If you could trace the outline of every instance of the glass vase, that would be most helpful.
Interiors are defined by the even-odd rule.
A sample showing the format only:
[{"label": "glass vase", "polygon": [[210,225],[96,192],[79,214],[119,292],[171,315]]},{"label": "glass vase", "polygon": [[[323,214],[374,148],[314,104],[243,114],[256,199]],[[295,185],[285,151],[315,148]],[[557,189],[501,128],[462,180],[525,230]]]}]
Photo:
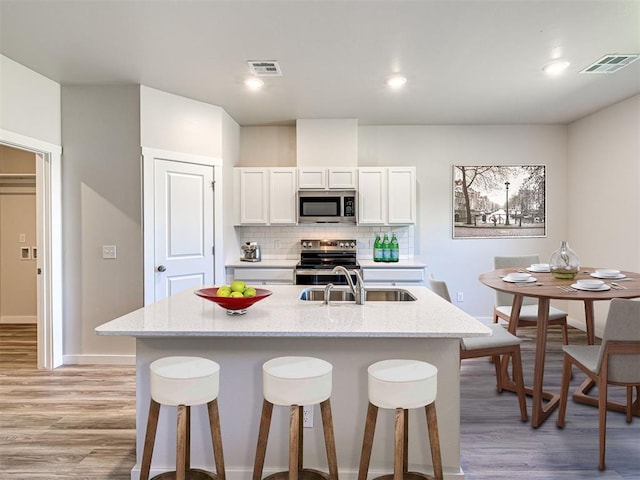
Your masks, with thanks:
[{"label": "glass vase", "polygon": [[569,246],[567,241],[562,241],[560,248],[552,253],[549,261],[550,271],[554,278],[563,279],[574,279],[580,269],[580,261],[578,255]]}]

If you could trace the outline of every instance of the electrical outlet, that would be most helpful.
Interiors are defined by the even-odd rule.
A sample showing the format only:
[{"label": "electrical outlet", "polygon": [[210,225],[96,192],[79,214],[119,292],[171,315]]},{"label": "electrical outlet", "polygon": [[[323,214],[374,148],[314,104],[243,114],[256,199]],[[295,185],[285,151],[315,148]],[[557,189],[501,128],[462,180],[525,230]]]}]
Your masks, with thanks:
[{"label": "electrical outlet", "polygon": [[281,248],[281,241],[279,240],[274,240],[274,248],[279,249]]},{"label": "electrical outlet", "polygon": [[458,292],[457,293],[457,302],[464,302],[464,293],[460,291]]},{"label": "electrical outlet", "polygon": [[303,428],[313,428],[313,405],[309,405],[311,406],[303,406]]},{"label": "electrical outlet", "polygon": [[116,246],[114,245],[103,245],[102,248],[102,258],[105,259],[115,259],[116,257]]}]

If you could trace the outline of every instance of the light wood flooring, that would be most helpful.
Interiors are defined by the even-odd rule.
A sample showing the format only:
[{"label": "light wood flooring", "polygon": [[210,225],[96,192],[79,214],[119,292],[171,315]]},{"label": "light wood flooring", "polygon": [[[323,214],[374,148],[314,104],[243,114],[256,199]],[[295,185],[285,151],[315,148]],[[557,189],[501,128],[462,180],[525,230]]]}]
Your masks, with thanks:
[{"label": "light wood flooring", "polygon": [[[129,480],[131,469],[135,462],[135,371],[133,367],[93,366],[65,366],[49,372],[36,369],[35,327],[26,325],[0,325],[0,480],[32,479],[45,480]],[[640,480],[640,418],[628,425],[621,413],[609,413],[607,437],[607,470],[601,472],[597,469],[598,437],[596,408],[569,402],[565,429],[561,430],[555,427],[556,412],[538,430],[520,421],[516,397],[511,393],[498,394],[495,390],[494,369],[486,359],[464,360],[462,367],[462,466],[468,480],[557,479]],[[561,345],[559,334],[551,333],[548,349],[545,379],[547,385],[560,385]],[[534,329],[521,329],[525,379],[529,382],[532,376]],[[570,335],[571,343],[585,343],[585,335],[573,329]],[[584,377],[576,372],[572,385],[578,385]],[[613,390],[614,395],[619,397],[625,392]]]}]

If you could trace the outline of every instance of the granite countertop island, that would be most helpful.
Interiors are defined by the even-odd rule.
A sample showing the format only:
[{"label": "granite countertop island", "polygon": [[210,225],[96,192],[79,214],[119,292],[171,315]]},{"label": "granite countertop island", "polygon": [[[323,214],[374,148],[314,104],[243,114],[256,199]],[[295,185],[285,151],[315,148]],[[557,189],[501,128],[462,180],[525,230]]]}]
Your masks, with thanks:
[{"label": "granite countertop island", "polygon": [[[490,335],[490,329],[424,287],[405,287],[417,300],[409,302],[368,302],[364,305],[333,301],[329,305],[299,300],[302,286],[267,286],[274,294],[251,306],[244,315],[228,315],[224,309],[188,290],[120,317],[96,328],[97,334],[136,337],[137,405],[137,463],[132,469],[131,480],[138,479],[149,401],[149,364],[157,358],[173,355],[193,355],[212,359],[221,365],[219,403],[227,478],[231,480],[251,479],[262,401],[262,364],[271,358],[284,355],[305,355],[323,358],[333,364],[332,404],[340,478],[356,479],[367,405],[367,367],[375,361],[392,358],[414,358],[434,364],[438,369],[438,396],[436,402],[445,479],[464,479],[460,463],[459,338]],[[151,475],[175,469],[175,407],[164,407],[159,423]],[[369,474],[374,475],[393,472],[393,411],[380,410]],[[275,407],[264,475],[286,469],[289,409]],[[432,472],[423,410],[410,413],[409,465],[411,470]],[[214,470],[205,408],[194,407],[192,415],[192,466]],[[320,419],[317,411],[313,428],[305,429],[305,466],[326,471],[326,460]]]}]

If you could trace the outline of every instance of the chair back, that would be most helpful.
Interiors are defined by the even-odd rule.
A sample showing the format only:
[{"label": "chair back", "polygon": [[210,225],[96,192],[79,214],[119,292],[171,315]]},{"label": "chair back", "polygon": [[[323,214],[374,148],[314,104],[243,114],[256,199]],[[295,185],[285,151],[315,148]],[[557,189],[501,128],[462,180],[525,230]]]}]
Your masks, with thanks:
[{"label": "chair back", "polygon": [[[539,263],[539,257],[536,253],[531,255],[511,256],[498,256],[494,257],[494,269],[513,268],[525,268],[535,263]],[[502,292],[496,291],[496,306],[511,306],[513,303],[513,295]],[[537,299],[525,296],[523,299],[523,305],[533,305],[537,304]]]},{"label": "chair back", "polygon": [[448,288],[446,282],[438,280],[434,278],[432,273],[430,273],[429,278],[430,286],[432,291],[449,302],[451,302],[451,300]]},{"label": "chair back", "polygon": [[638,354],[610,354],[608,361],[608,381],[631,384],[640,383],[640,301],[621,299],[613,299],[610,305],[595,373],[599,373],[604,359],[605,347],[608,342],[620,341],[637,343]]}]

